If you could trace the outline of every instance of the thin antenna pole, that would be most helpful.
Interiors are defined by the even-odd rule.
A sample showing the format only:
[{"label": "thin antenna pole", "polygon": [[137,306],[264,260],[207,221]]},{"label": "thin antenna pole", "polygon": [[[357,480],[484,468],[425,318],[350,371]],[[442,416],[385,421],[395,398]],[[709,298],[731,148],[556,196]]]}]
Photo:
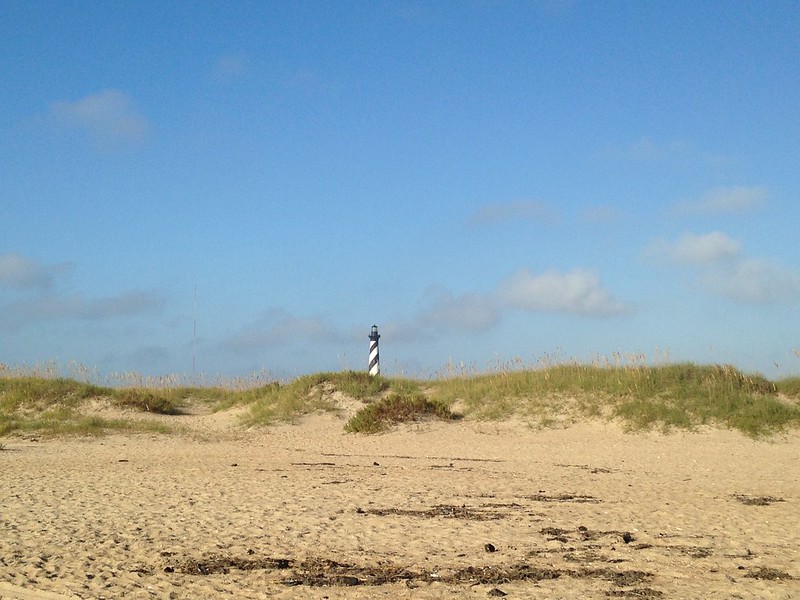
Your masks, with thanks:
[{"label": "thin antenna pole", "polygon": [[194,377],[196,370],[196,355],[195,351],[196,333],[197,311],[197,286],[195,283],[194,290],[193,313],[193,324],[192,347],[192,373]]}]

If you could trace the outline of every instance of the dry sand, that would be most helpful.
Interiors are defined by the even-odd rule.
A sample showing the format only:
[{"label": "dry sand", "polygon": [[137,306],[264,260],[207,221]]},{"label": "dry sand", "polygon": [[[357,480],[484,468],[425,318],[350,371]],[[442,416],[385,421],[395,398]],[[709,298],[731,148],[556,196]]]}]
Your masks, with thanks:
[{"label": "dry sand", "polygon": [[518,423],[435,422],[406,426],[379,437],[344,434],[341,419],[317,415],[297,425],[245,431],[232,428],[230,415],[180,416],[187,432],[168,436],[138,435],[91,439],[4,439],[0,459],[0,599],[129,598],[488,598],[507,594],[507,598],[800,598],[800,434],[760,443],[733,432],[625,434],[612,423],[585,423],[561,430],[533,430]]}]

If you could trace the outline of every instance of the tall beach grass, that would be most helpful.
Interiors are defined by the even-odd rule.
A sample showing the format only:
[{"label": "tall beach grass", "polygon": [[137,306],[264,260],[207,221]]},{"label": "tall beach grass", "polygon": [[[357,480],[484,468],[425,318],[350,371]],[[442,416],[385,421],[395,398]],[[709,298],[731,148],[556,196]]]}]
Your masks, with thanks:
[{"label": "tall beach grass", "polygon": [[121,409],[170,415],[180,413],[189,405],[203,405],[208,412],[239,408],[241,425],[253,427],[295,422],[303,416],[317,412],[340,413],[342,399],[361,401],[366,406],[345,425],[349,432],[378,432],[404,420],[435,417],[448,419],[455,415],[474,420],[520,419],[533,427],[563,427],[584,419],[615,420],[628,431],[686,429],[717,427],[732,429],[752,437],[765,437],[800,426],[800,377],[772,381],[759,374],[747,374],[729,365],[703,365],[663,362],[649,366],[643,357],[614,355],[609,359],[599,358],[589,363],[544,359],[532,367],[517,361],[496,365],[487,374],[452,364],[435,377],[423,380],[370,376],[364,372],[347,371],[318,373],[283,382],[273,380],[263,372],[248,380],[215,380],[207,385],[184,386],[182,377],[153,379],[127,377],[125,385],[115,387],[88,382],[91,370],[83,370],[81,378],[66,378],[52,366],[24,371],[0,366],[0,434],[33,430],[58,434],[134,429],[141,420],[104,420],[91,414],[91,402],[102,402]]}]

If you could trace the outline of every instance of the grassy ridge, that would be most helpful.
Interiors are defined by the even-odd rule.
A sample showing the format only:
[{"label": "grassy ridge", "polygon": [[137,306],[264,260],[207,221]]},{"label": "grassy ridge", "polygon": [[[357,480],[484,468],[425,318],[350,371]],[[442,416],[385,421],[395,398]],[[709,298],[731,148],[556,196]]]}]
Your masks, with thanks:
[{"label": "grassy ridge", "polygon": [[345,425],[345,431],[353,433],[379,433],[385,431],[395,424],[427,418],[436,418],[446,420],[455,418],[449,407],[440,401],[430,400],[422,392],[415,393],[394,393],[378,401],[370,403],[352,417]]},{"label": "grassy ridge", "polygon": [[449,404],[458,400],[463,403],[465,414],[474,418],[494,420],[517,416],[545,425],[589,417],[619,418],[630,431],[656,427],[693,429],[704,424],[741,430],[751,436],[765,435],[800,424],[800,408],[797,403],[783,400],[777,392],[798,399],[800,388],[790,380],[774,383],[759,375],[746,375],[734,367],[717,365],[701,366],[689,363],[658,366],[595,367],[578,364],[558,365],[544,369],[501,373],[468,378],[456,378],[436,383],[434,396]]},{"label": "grassy ridge", "polygon": [[335,412],[339,409],[332,397],[337,392],[357,400],[364,400],[374,397],[389,388],[389,382],[382,378],[371,377],[366,373],[346,371],[339,373],[327,372],[300,377],[287,384],[276,382],[248,390],[230,393],[222,400],[215,405],[214,410],[221,410],[239,405],[248,407],[242,418],[244,424],[249,426],[268,425],[278,422],[292,423],[302,416],[320,411]]},{"label": "grassy ridge", "polygon": [[101,390],[97,387],[68,380],[51,380],[35,377],[20,377],[0,380],[0,436],[16,430],[27,431],[46,431],[61,432],[63,427],[74,426],[81,416],[77,412],[77,407]]},{"label": "grassy ridge", "polygon": [[127,419],[103,419],[86,413],[88,404],[97,400],[119,408],[164,414],[178,414],[188,402],[204,404],[214,411],[242,407],[242,424],[253,427],[297,420],[300,416],[321,411],[338,412],[340,396],[367,402],[366,406],[346,424],[346,431],[371,433],[386,430],[392,423],[431,417],[450,419],[454,410],[467,419],[498,420],[517,417],[535,426],[562,426],[586,418],[618,419],[629,431],[678,428],[691,430],[703,426],[731,428],[753,437],[765,436],[800,426],[800,377],[772,382],[759,375],[747,375],[730,366],[702,366],[689,363],[654,366],[591,366],[575,363],[532,369],[424,381],[370,376],[362,372],[321,373],[305,376],[287,383],[272,382],[249,389],[227,389],[218,387],[134,388],[113,389],[67,379],[26,376],[0,378],[0,436],[15,431],[37,431],[56,434],[89,434],[112,430],[133,430],[165,426]]},{"label": "grassy ridge", "polygon": [[113,389],[62,378],[50,379],[39,377],[26,376],[20,377],[0,378],[0,436],[14,431],[33,432],[56,435],[63,434],[87,435],[100,433],[106,430],[139,431],[168,431],[165,426],[154,423],[136,422],[124,419],[110,419],[84,414],[85,406],[93,401],[105,401],[118,408],[165,414],[176,414],[179,410],[179,395],[174,391],[161,390],[157,393],[147,389]]}]

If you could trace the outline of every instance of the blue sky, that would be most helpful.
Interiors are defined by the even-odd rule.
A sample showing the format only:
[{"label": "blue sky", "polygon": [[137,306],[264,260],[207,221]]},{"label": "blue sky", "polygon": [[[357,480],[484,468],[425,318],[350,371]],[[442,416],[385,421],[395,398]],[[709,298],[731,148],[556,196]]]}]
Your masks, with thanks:
[{"label": "blue sky", "polygon": [[366,369],[369,327],[379,325],[383,373],[435,377],[451,362],[476,371],[542,360],[626,356],[731,364],[772,377],[800,373],[800,253],[796,248],[800,209],[800,3],[794,2],[465,1],[461,2],[11,2],[0,3],[0,363],[12,365],[75,361],[100,372],[192,373],[234,376],[264,370],[279,378],[326,370]]}]

